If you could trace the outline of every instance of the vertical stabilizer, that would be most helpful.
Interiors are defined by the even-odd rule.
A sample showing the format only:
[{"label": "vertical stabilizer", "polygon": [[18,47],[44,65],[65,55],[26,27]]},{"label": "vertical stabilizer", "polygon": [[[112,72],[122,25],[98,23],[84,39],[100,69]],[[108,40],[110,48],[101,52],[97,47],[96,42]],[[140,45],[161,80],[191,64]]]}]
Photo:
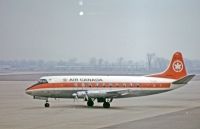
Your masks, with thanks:
[{"label": "vertical stabilizer", "polygon": [[188,74],[187,73],[184,62],[182,55],[180,52],[175,52],[168,67],[164,72],[150,75],[148,76],[153,77],[157,77],[166,78],[175,79],[179,79],[184,77]]}]

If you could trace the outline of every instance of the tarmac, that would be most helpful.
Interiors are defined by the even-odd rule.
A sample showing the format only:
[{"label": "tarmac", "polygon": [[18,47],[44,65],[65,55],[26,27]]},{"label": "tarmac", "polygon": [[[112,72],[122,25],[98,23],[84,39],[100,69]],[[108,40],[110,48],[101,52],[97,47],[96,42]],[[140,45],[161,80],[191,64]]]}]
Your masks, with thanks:
[{"label": "tarmac", "polygon": [[79,100],[75,102],[73,99],[56,99],[58,100],[50,99],[51,108],[44,108],[44,101],[40,100],[35,100],[30,96],[25,93],[25,89],[36,82],[32,81],[3,81],[1,78],[0,85],[0,129],[81,129],[150,129],[200,129],[200,79],[195,79],[185,86],[176,90],[165,93],[150,96],[133,98],[119,99],[115,99],[111,104],[111,108],[107,109],[103,108],[101,103],[95,103],[94,108],[88,108],[83,100]]}]

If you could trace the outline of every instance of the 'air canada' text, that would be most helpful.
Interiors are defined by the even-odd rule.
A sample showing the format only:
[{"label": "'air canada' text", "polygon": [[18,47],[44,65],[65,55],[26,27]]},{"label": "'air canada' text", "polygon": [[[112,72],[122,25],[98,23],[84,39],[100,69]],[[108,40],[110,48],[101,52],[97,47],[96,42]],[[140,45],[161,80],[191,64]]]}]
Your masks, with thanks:
[{"label": "'air canada' text", "polygon": [[77,81],[84,82],[102,82],[104,80],[100,78],[70,78],[69,81],[74,82],[79,82]]}]

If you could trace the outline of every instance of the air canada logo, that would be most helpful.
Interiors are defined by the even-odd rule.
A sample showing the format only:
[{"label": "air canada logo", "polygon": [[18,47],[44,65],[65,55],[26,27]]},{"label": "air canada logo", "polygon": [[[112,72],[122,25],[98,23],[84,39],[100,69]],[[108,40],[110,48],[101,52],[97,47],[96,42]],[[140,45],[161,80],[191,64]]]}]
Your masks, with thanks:
[{"label": "air canada logo", "polygon": [[183,63],[179,60],[177,60],[173,62],[173,70],[176,72],[181,72],[183,69]]}]

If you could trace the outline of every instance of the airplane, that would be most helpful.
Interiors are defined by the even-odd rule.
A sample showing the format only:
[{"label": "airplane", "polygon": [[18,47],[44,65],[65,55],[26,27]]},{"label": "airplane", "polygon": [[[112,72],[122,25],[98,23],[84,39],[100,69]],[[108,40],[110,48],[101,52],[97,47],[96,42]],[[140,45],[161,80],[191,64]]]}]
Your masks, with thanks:
[{"label": "airplane", "polygon": [[187,84],[195,75],[187,75],[187,73],[184,62],[181,52],[175,52],[170,62],[168,68],[164,72],[142,76],[51,76],[41,77],[38,82],[25,90],[26,94],[33,96],[34,99],[39,99],[47,101],[44,106],[49,108],[50,106],[48,99],[51,98],[71,98],[75,100],[80,98],[87,102],[88,107],[94,107],[94,102],[96,99],[98,103],[103,103],[103,108],[110,108],[110,104],[114,99],[121,98],[133,97],[144,96],[150,95],[157,94],[173,90],[181,87]]}]

